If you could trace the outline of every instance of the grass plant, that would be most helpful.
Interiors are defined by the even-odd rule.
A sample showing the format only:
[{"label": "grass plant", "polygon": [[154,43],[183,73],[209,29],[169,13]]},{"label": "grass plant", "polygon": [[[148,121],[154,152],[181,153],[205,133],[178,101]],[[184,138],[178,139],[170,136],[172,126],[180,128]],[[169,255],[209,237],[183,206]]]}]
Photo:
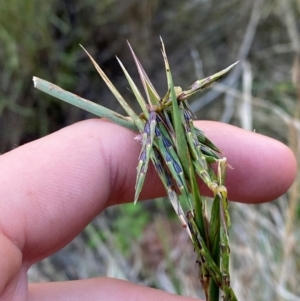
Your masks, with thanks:
[{"label": "grass plant", "polygon": [[[163,42],[161,40],[168,87],[167,91],[163,97],[159,96],[130,45],[129,46],[139,73],[146,97],[144,98],[122,63],[117,59],[142,110],[141,115],[134,112],[89,53],[84,49],[94,65],[97,71],[130,118],[121,115],[64,90],[50,83],[35,77],[34,82],[35,87],[49,94],[95,114],[101,117],[105,117],[125,127],[140,132],[135,138],[141,142],[141,150],[138,160],[134,202],[136,204],[145,181],[145,176],[151,160],[164,186],[170,201],[183,227],[190,237],[197,255],[197,263],[199,279],[207,300],[214,301],[219,300],[219,289],[221,289],[224,301],[233,301],[237,299],[230,284],[229,259],[230,254],[229,237],[230,218],[228,209],[227,190],[225,184],[225,177],[227,165],[226,158],[222,158],[220,150],[205,135],[202,131],[194,126],[192,118],[193,114],[190,109],[187,100],[193,94],[202,90],[221,78],[236,65],[236,63],[221,71],[194,83],[186,91],[174,86],[171,71]],[[197,176],[203,181],[213,193],[214,198],[211,212],[207,215],[206,200],[201,194],[197,182]],[[217,173],[213,171],[212,164],[217,165]]]}]

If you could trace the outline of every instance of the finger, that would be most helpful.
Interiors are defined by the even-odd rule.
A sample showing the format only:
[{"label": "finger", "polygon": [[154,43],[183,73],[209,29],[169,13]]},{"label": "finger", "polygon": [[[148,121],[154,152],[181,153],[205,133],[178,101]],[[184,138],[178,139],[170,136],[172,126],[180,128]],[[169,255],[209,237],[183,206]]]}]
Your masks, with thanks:
[{"label": "finger", "polygon": [[294,155],[288,147],[280,142],[271,138],[252,132],[247,131],[230,125],[214,122],[210,122],[203,124],[199,121],[199,126],[205,131],[210,139],[216,142],[216,144],[222,151],[222,155],[227,158],[229,164],[233,168],[227,168],[226,185],[229,192],[229,200],[247,203],[261,203],[273,200],[285,193],[292,184],[296,176],[297,168],[297,163]]},{"label": "finger", "polygon": [[63,301],[68,300],[77,301],[88,300],[92,301],[94,300],[119,301],[127,300],[146,301],[155,301],[159,300],[166,301],[190,301],[195,300],[194,298],[182,297],[158,290],[137,285],[124,281],[115,279],[105,278],[95,278],[97,279],[92,279],[68,282],[54,283],[33,284],[29,286],[29,294],[28,301],[41,301],[39,300],[48,301]]},{"label": "finger", "polygon": [[[81,122],[48,136],[18,148],[0,157],[0,208],[2,215],[0,226],[5,235],[17,244],[23,252],[23,259],[28,262],[33,262],[49,255],[65,245],[79,233],[93,217],[109,204],[128,202],[133,199],[137,159],[141,147],[134,139],[134,133],[109,122],[98,120]],[[287,147],[272,139],[224,124],[209,122],[200,122],[199,125],[207,134],[223,151],[229,162],[235,168],[228,171],[228,189],[230,199],[246,202],[262,202],[270,200],[284,193],[291,184],[295,176],[295,158]],[[150,168],[142,198],[150,198],[163,194],[163,189],[153,168]]]}]

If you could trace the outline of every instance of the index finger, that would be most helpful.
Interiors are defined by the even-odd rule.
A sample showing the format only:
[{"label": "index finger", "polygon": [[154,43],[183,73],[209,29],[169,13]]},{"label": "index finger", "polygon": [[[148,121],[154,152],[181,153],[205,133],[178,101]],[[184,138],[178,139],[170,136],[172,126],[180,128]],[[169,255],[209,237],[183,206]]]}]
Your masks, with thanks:
[{"label": "index finger", "polygon": [[[89,222],[96,215],[108,205],[133,201],[137,160],[141,146],[134,139],[135,133],[103,120],[90,120],[75,124],[53,134],[18,148],[0,157],[0,209],[2,214],[0,228],[8,238],[15,242],[23,252],[25,262],[32,262],[45,257],[62,247],[75,237]],[[227,185],[230,199],[238,201],[257,203],[271,200],[284,193],[292,183],[296,172],[295,158],[290,150],[282,144],[272,139],[227,125],[213,122],[199,122],[198,126],[203,129],[216,145],[222,149],[229,162],[235,169],[228,171]],[[164,190],[152,166],[148,173],[145,188],[140,196],[145,199],[163,195]]]}]

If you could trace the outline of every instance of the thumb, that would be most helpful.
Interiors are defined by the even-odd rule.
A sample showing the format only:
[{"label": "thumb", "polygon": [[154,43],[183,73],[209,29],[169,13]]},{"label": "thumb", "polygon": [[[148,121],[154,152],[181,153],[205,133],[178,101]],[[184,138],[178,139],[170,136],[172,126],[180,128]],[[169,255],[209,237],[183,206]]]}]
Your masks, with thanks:
[{"label": "thumb", "polygon": [[[0,301],[9,300],[21,300],[14,294],[22,292],[22,296],[25,290],[27,290],[27,279],[26,275],[27,269],[22,273],[22,254],[20,250],[12,241],[7,238],[4,234],[0,233],[0,269],[1,273],[0,282]],[[24,273],[25,277],[21,277]]]}]

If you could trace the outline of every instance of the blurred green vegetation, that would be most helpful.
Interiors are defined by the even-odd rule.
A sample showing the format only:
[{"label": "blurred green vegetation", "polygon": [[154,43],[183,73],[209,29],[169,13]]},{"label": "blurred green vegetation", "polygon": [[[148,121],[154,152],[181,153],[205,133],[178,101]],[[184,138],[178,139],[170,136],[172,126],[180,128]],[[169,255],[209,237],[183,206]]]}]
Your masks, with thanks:
[{"label": "blurred green vegetation", "polygon": [[[13,0],[0,3],[0,61],[2,67],[0,71],[0,112],[1,116],[0,153],[80,120],[91,117],[86,113],[59,102],[34,90],[31,81],[33,75],[43,78],[84,97],[103,104],[115,110],[121,110],[96,73],[78,44],[83,44],[130,100],[131,95],[127,88],[127,84],[115,59],[115,54],[124,62],[129,70],[135,72],[133,63],[125,41],[130,41],[158,89],[163,94],[166,88],[159,45],[159,34],[164,38],[177,84],[187,88],[202,73],[207,75],[228,65],[239,58],[242,52],[241,48],[253,4],[252,1],[227,1],[217,5],[212,1],[183,1],[175,3],[164,1],[145,1],[141,3],[132,0],[124,2],[115,0],[101,1],[88,0],[83,3],[79,1],[69,1]],[[251,64],[254,76],[253,81],[254,94],[284,104],[285,95],[291,97],[295,96],[295,91],[290,79],[290,73],[294,57],[294,49],[282,19],[278,14],[281,6],[270,1],[265,1],[254,37],[250,42],[250,48],[242,54]],[[217,101],[198,112],[199,117],[217,119],[221,117],[222,105]],[[211,107],[216,108],[215,114],[211,114]],[[235,81],[237,85],[241,84],[240,79]],[[295,8],[297,3],[293,0]]]},{"label": "blurred green vegetation", "polygon": [[[125,79],[115,59],[116,54],[139,83],[138,76],[125,40],[130,42],[158,91],[164,96],[166,88],[166,81],[160,49],[160,34],[164,40],[176,84],[186,88],[197,79],[220,70],[239,59],[242,64],[222,82],[227,85],[225,93],[218,92],[223,86],[219,85],[194,97],[192,106],[196,109],[198,118],[219,120],[247,128],[277,138],[290,146],[298,156],[300,84],[299,58],[300,48],[300,0],[229,0],[225,1],[211,0],[157,1],[85,0],[44,1],[37,0],[0,1],[0,154],[80,120],[93,117],[87,113],[50,97],[33,89],[32,76],[37,76],[54,83],[65,89],[117,111],[121,109],[101,80],[79,45],[85,46],[130,103],[133,98]],[[111,208],[93,222],[85,232],[59,253],[37,265],[38,269],[31,269],[30,280],[55,280],[72,279],[103,275],[118,277],[171,291],[196,296],[198,291],[197,275],[193,275],[193,250],[186,247],[187,243],[181,236],[180,227],[174,230],[173,221],[162,217],[170,214],[169,206],[151,205],[147,203],[135,207],[128,205],[122,209]],[[300,296],[299,281],[300,270],[297,228],[300,216],[288,214],[290,208],[299,213],[298,179],[291,191],[269,207],[246,207],[232,206],[237,213],[233,230],[234,281],[239,295],[251,300],[288,300],[286,296]],[[153,239],[148,231],[153,223],[161,238]],[[163,244],[166,237],[175,243],[168,254]],[[258,267],[251,265],[257,258],[267,261]],[[254,215],[260,215],[264,223],[255,220]],[[247,94],[251,100],[251,111],[246,101]],[[267,248],[271,241],[274,252]],[[263,208],[266,220],[259,213]],[[149,273],[142,272],[143,264]],[[272,227],[277,230],[277,237],[272,231]],[[284,281],[276,276],[281,273]],[[171,262],[175,263],[170,273]],[[249,119],[253,125],[248,128]],[[152,246],[158,247],[150,252]]]}]

